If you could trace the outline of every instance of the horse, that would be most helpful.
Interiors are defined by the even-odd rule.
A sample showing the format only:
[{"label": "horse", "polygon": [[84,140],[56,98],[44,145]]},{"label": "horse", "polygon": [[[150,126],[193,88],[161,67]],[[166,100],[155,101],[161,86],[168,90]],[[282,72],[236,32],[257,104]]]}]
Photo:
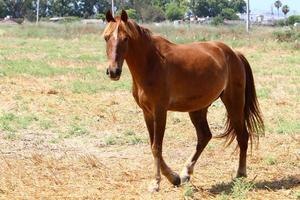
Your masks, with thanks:
[{"label": "horse", "polygon": [[[152,191],[158,191],[162,173],[175,187],[190,180],[196,162],[212,136],[207,120],[207,110],[214,101],[220,97],[226,108],[227,113],[226,130],[220,137],[226,137],[229,145],[236,138],[240,150],[237,177],[246,177],[246,161],[249,138],[252,145],[252,138],[265,129],[256,94],[254,80],[250,64],[242,53],[233,50],[222,42],[197,42],[189,44],[175,44],[160,36],[153,34],[150,30],[139,25],[128,17],[127,13],[123,10],[120,16],[114,17],[109,10],[106,14],[107,24],[102,34],[106,42],[106,51],[109,65],[106,72],[110,79],[116,81],[120,79],[124,59],[127,64],[132,77],[132,93],[136,102],[143,112],[144,118],[149,134],[155,169],[153,181],[149,188]],[[187,161],[180,175],[174,172],[165,162],[162,155],[163,141],[166,123],[167,111],[188,112],[197,134],[197,145],[195,151]]]}]

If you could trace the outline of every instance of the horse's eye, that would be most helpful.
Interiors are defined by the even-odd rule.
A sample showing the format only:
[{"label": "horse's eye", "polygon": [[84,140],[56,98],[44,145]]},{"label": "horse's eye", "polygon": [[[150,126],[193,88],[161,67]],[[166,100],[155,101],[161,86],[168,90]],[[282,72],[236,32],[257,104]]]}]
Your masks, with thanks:
[{"label": "horse's eye", "polygon": [[124,40],[124,42],[128,41],[128,37],[125,37]]},{"label": "horse's eye", "polygon": [[104,38],[106,42],[107,41],[109,40],[109,36],[105,36]]}]

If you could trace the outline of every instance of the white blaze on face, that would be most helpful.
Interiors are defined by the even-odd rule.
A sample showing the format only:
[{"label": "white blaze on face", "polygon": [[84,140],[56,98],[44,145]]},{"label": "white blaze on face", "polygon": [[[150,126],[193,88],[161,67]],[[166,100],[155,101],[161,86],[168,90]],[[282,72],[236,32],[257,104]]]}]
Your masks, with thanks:
[{"label": "white blaze on face", "polygon": [[112,49],[112,58],[115,62],[116,58],[116,54],[118,39],[118,32],[119,24],[114,31],[112,35],[114,39],[114,43]]}]

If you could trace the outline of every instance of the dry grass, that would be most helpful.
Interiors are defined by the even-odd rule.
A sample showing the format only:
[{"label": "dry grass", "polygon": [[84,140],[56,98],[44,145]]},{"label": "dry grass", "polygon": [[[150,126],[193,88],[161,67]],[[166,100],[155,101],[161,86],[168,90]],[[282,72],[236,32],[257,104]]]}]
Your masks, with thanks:
[{"label": "dry grass", "polygon": [[[225,41],[245,54],[253,67],[259,98],[267,127],[266,136],[261,138],[259,148],[249,152],[248,167],[248,179],[232,181],[237,169],[238,155],[234,151],[236,143],[224,150],[222,140],[213,139],[203,153],[197,164],[190,184],[175,188],[163,178],[160,192],[153,194],[147,192],[148,184],[153,175],[153,163],[142,113],[135,103],[129,89],[130,76],[126,66],[121,81],[112,83],[104,75],[104,45],[98,30],[89,28],[84,32],[81,27],[79,33],[67,39],[62,31],[59,35],[60,39],[53,39],[53,33],[47,32],[46,36],[39,33],[16,32],[12,35],[6,34],[10,30],[6,28],[0,38],[0,147],[0,199],[298,199],[300,190],[300,84],[299,62],[300,52],[288,43],[276,43],[269,37],[273,29],[256,30],[250,38],[243,36],[242,30],[208,28],[204,30],[198,27],[194,30],[176,29],[173,35],[171,29],[154,28],[163,34],[169,34],[174,41],[184,42],[203,37],[207,39],[216,38]],[[179,172],[187,158],[194,149],[196,144],[195,132],[186,113],[169,113],[164,144],[164,155],[168,163],[175,171]],[[225,111],[221,102],[217,101],[209,109],[209,124],[214,134],[222,133]],[[31,66],[35,68],[23,69]],[[56,31],[60,28],[54,27]]]}]

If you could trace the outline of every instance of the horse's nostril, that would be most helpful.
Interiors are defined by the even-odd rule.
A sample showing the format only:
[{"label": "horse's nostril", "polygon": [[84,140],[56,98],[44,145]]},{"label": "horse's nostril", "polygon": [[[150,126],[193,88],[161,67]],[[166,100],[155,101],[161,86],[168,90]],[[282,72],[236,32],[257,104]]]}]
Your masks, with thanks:
[{"label": "horse's nostril", "polygon": [[106,75],[109,75],[109,69],[107,67]]},{"label": "horse's nostril", "polygon": [[122,70],[118,68],[116,70],[116,75],[119,76],[121,75]]}]

